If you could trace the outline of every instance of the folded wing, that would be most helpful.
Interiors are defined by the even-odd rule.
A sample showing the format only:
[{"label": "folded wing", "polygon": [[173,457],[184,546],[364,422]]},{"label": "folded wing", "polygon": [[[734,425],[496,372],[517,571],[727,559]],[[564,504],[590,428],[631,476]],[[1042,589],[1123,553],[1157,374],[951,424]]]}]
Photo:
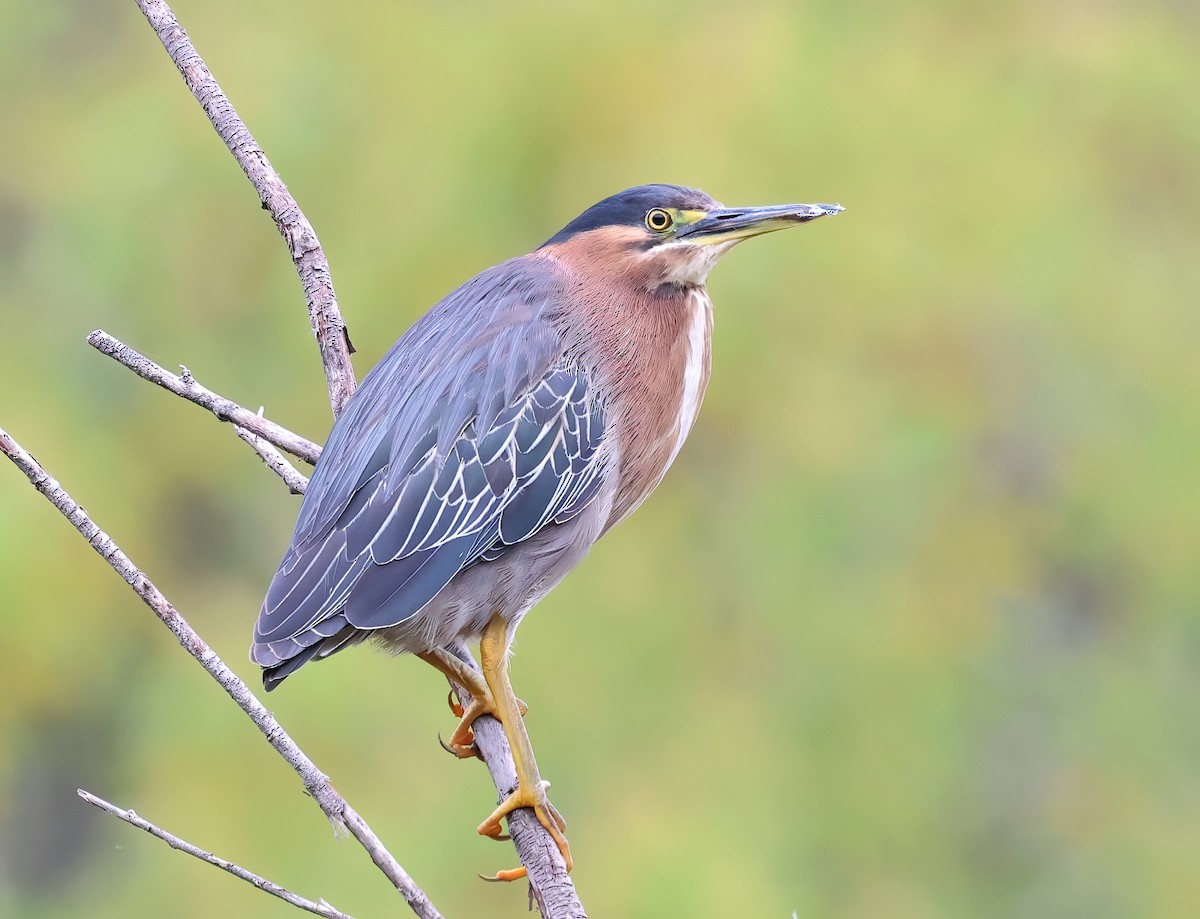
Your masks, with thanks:
[{"label": "folded wing", "polygon": [[518,270],[509,263],[487,272],[440,304],[406,334],[367,379],[334,429],[307,491],[293,538],[267,594],[256,625],[251,658],[263,666],[281,668],[280,679],[317,653],[328,654],[366,630],[399,625],[422,610],[461,570],[493,560],[546,527],[568,522],[592,501],[604,477],[603,406],[585,367],[564,353],[545,312],[554,295],[551,280]]}]

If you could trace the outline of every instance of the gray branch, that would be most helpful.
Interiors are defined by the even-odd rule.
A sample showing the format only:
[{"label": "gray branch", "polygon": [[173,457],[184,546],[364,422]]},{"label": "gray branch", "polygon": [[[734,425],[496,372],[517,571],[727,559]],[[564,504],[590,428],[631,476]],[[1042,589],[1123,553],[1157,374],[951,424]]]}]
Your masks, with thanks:
[{"label": "gray branch", "polygon": [[320,446],[292,432],[254,412],[200,385],[189,372],[179,375],[170,372],[102,330],[96,330],[87,336],[88,343],[99,351],[127,367],[139,376],[210,411],[219,419],[246,429],[272,444],[311,464],[315,463],[321,452]]},{"label": "gray branch", "polygon": [[235,433],[257,453],[267,467],[278,475],[288,487],[292,494],[303,495],[309,480],[292,466],[280,452],[263,438],[241,426],[234,426]]},{"label": "gray branch", "polygon": [[311,324],[317,339],[326,376],[330,401],[336,418],[357,386],[349,354],[353,351],[337,302],[328,262],[313,228],[205,64],[167,3],[162,0],[136,0],[138,5],[221,138],[256,190],[264,208],[268,211],[285,240],[303,286]]},{"label": "gray branch", "polygon": [[83,800],[112,815],[160,839],[173,848],[213,865],[294,906],[329,919],[353,919],[348,915],[338,910],[323,900],[311,901],[298,895],[227,860],[218,857],[197,847],[149,822],[131,810],[122,809],[82,789],[78,789],[77,793]]},{"label": "gray branch", "polygon": [[[507,819],[509,832],[521,863],[526,869],[531,893],[544,919],[588,919],[586,913],[555,841],[529,808],[520,808],[510,813]],[[509,745],[501,723],[489,714],[477,719],[473,726],[476,748],[480,751],[499,794],[497,803],[505,799],[518,785],[516,769]],[[464,703],[471,698],[464,688],[455,684],[454,688],[460,702]],[[463,645],[459,653],[471,657]],[[479,669],[472,657],[470,663]]]},{"label": "gray branch", "polygon": [[247,686],[211,649],[151,581],[95,523],[46,470],[5,431],[0,428],[0,449],[26,476],[30,481],[72,524],[99,555],[119,574],[171,632],[182,647],[200,664],[251,719],[272,746],[299,775],[306,790],[336,827],[347,829],[367,851],[374,862],[392,882],[416,914],[424,919],[440,919],[440,914],[364,821],[332,786],[328,779],[296,744]]}]

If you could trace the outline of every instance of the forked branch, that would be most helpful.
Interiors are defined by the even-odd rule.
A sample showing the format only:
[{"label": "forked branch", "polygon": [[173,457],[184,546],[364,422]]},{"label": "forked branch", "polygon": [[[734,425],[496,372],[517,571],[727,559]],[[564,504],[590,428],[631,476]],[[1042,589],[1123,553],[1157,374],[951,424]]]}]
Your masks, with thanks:
[{"label": "forked branch", "polygon": [[166,831],[141,817],[131,810],[122,809],[82,789],[78,789],[77,794],[85,801],[165,842],[171,847],[211,864],[296,907],[330,919],[353,919],[346,914],[336,909],[324,900],[312,901],[302,897],[225,859],[220,858]]},{"label": "forked branch", "polygon": [[139,376],[210,411],[220,420],[230,422],[255,434],[272,444],[311,464],[315,463],[321,452],[321,447],[250,410],[200,385],[187,370],[181,375],[174,374],[102,330],[96,330],[87,336],[88,343],[101,352],[127,367]]},{"label": "forked branch", "polygon": [[167,3],[162,0],[135,0],[217,132],[255,188],[264,208],[268,211],[287,243],[291,257],[303,286],[311,324],[319,344],[331,405],[336,418],[357,386],[349,354],[353,349],[334,293],[329,266],[314,229],[212,75]]},{"label": "forked branch", "polygon": [[288,487],[291,494],[302,495],[308,486],[308,479],[298,472],[275,447],[260,436],[241,426],[234,426],[235,433],[257,453],[267,467],[278,475]]},{"label": "forked branch", "polygon": [[151,581],[100,528],[45,469],[4,430],[0,428],[0,449],[80,533],[93,548],[125,581],[171,632],[179,643],[212,677],[250,718],[272,746],[299,775],[306,789],[335,826],[347,829],[369,853],[373,861],[393,883],[418,916],[428,919],[438,919],[440,915],[427,896],[412,880],[369,827],[332,786],[327,778],[298,746],[240,678],[218,657]]}]

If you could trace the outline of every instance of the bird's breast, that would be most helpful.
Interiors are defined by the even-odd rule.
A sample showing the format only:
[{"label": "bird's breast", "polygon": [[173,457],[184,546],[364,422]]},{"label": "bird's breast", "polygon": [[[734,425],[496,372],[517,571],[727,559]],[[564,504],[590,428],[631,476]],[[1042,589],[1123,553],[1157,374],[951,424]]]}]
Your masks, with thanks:
[{"label": "bird's breast", "polygon": [[710,373],[711,358],[712,305],[705,288],[697,288],[691,292],[688,298],[686,327],[687,331],[683,361],[684,365],[678,415],[678,428],[674,445],[667,466],[671,463],[682,447],[698,415]]},{"label": "bird's breast", "polygon": [[696,288],[675,297],[650,302],[626,315],[633,326],[615,347],[621,353],[612,387],[613,395],[612,430],[619,456],[616,494],[608,526],[612,526],[634,511],[660,482],[684,444],[699,412],[710,373],[712,313],[711,302],[704,288]]}]

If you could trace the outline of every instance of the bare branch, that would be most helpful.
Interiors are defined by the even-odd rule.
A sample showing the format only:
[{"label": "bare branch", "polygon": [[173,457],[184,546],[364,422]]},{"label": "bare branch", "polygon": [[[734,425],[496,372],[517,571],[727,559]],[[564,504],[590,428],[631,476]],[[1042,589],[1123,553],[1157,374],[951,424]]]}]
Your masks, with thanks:
[{"label": "bare branch", "polygon": [[321,452],[320,446],[263,417],[260,413],[254,412],[202,386],[187,372],[182,376],[173,374],[102,330],[96,330],[87,336],[88,343],[101,352],[127,367],[139,376],[210,411],[219,419],[244,428],[274,445],[311,464],[315,463]]},{"label": "bare branch", "polygon": [[247,686],[209,647],[156,587],[28,452],[23,449],[6,431],[0,428],[0,449],[27,477],[30,481],[71,523],[103,559],[120,575],[172,633],[183,648],[198,661],[254,723],[274,748],[300,776],[305,788],[336,827],[347,828],[396,887],[415,913],[423,919],[439,919],[440,914],[373,832],[332,786],[328,779],[296,744]]},{"label": "bare branch", "polygon": [[218,857],[193,845],[138,816],[134,811],[122,809],[82,789],[77,789],[77,793],[83,800],[160,839],[173,848],[213,865],[294,906],[330,919],[353,919],[349,915],[339,911],[323,900],[316,902],[308,900],[227,860]]},{"label": "bare branch", "polygon": [[309,480],[294,468],[277,449],[261,437],[243,427],[235,425],[234,429],[237,436],[251,446],[267,466],[281,478],[293,494],[300,495],[304,493]]},{"label": "bare branch", "polygon": [[336,418],[357,386],[350,358],[353,349],[334,292],[329,265],[313,228],[201,58],[167,3],[162,0],[137,0],[138,5],[221,138],[253,185],[286,242],[303,286],[311,324],[317,339],[326,376],[331,405]]},{"label": "bare branch", "polygon": [[[587,915],[554,840],[529,808],[520,808],[510,813],[507,819],[509,832],[521,863],[526,869],[531,892],[544,919],[586,919]],[[489,714],[477,719],[472,726],[476,746],[482,755],[499,794],[497,804],[517,788],[518,781],[515,764],[501,723]],[[461,703],[469,701],[470,695],[465,688],[455,683],[454,688]],[[460,657],[465,653],[476,670],[480,669],[463,646],[459,646]]]}]

